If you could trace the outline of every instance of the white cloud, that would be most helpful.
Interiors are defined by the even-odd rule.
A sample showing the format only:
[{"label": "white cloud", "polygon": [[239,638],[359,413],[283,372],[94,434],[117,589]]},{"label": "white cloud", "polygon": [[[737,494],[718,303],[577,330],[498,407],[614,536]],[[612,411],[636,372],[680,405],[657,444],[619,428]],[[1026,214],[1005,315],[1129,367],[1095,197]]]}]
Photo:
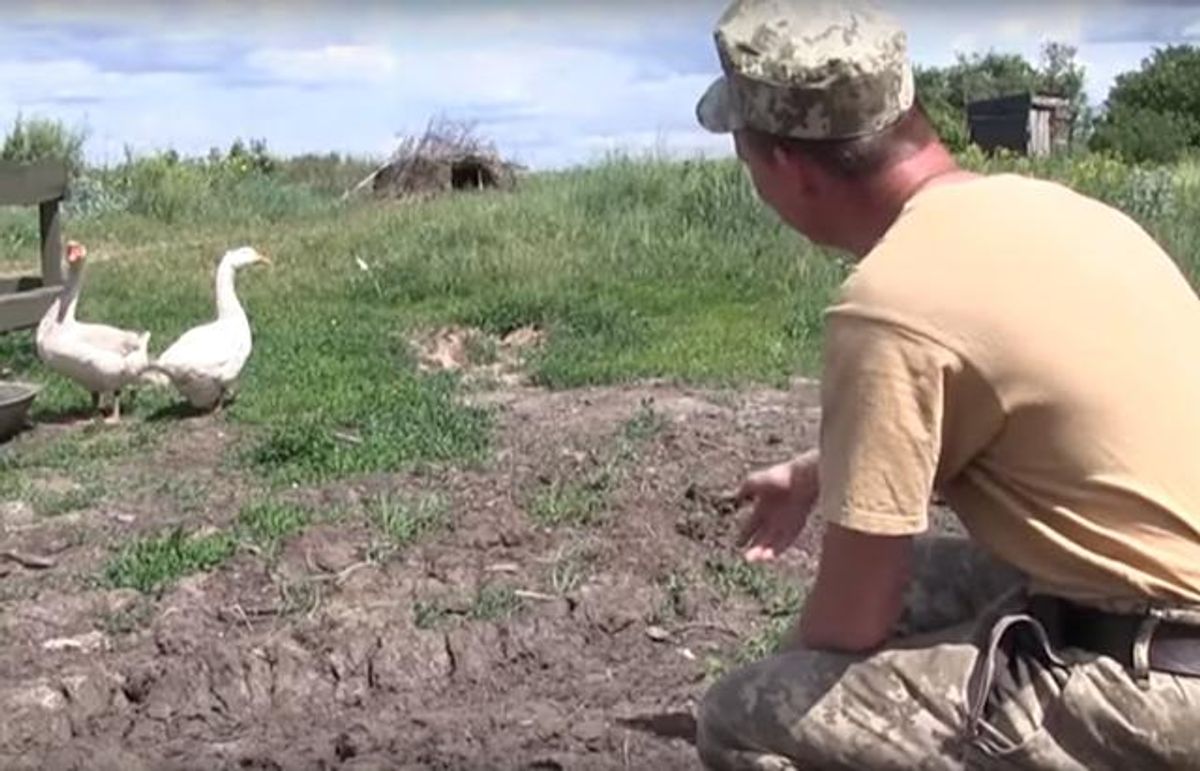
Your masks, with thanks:
[{"label": "white cloud", "polygon": [[312,49],[295,49],[265,48],[253,52],[246,58],[246,65],[254,71],[285,83],[312,85],[339,82],[353,82],[368,83],[385,81],[395,76],[398,66],[398,59],[392,52],[379,46],[353,45],[328,45]]}]

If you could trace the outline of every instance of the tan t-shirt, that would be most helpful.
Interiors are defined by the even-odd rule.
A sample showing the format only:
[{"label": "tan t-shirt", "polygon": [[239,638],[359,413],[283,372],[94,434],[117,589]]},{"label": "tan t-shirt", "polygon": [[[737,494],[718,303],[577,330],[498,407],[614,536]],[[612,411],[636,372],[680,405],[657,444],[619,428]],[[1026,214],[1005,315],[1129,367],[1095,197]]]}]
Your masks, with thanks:
[{"label": "tan t-shirt", "polygon": [[928,188],[914,197],[877,247],[857,265],[828,313],[823,379],[819,509],[827,520],[861,532],[901,535],[924,531],[931,492],[940,491],[975,539],[1029,574],[1037,587],[1078,599],[1146,599],[1200,601],[1200,301],[1174,263],[1131,218],[1057,184],[1008,174]]}]

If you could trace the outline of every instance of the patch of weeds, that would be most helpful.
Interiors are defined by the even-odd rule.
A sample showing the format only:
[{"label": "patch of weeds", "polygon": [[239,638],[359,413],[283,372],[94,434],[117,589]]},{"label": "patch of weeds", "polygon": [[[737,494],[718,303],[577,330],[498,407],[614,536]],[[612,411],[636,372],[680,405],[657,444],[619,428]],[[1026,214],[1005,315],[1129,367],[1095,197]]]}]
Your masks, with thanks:
[{"label": "patch of weeds", "polygon": [[113,637],[129,634],[145,627],[154,615],[155,607],[152,601],[143,597],[139,597],[118,611],[105,612],[101,614],[99,624],[100,630]]},{"label": "patch of weeds", "polygon": [[[491,444],[491,414],[486,408],[464,406],[457,401],[458,382],[450,376],[406,376],[389,371],[362,378],[348,372],[329,372],[327,377],[340,385],[340,391],[326,395],[328,402],[293,405],[293,412],[274,407],[265,416],[266,429],[243,456],[244,460],[278,482],[319,482],[364,473],[398,470],[427,462],[466,461],[482,457]],[[296,373],[296,378],[313,379],[314,374]],[[303,417],[298,417],[298,410],[309,410]],[[380,378],[388,380],[386,385],[379,385]]]},{"label": "patch of weeds", "polygon": [[61,470],[77,470],[83,467],[92,467],[103,461],[119,457],[149,447],[158,434],[156,429],[143,426],[122,427],[114,430],[111,426],[90,425],[77,432],[66,435],[39,448],[21,461],[23,467],[40,467]]},{"label": "patch of weeds", "polygon": [[703,661],[704,678],[706,682],[714,682],[726,674],[734,667],[752,664],[778,652],[790,631],[794,620],[787,617],[773,617],[768,619],[748,637],[744,639],[732,653],[725,655],[709,654]]},{"label": "patch of weeds", "polygon": [[735,662],[740,665],[749,664],[762,659],[778,651],[793,624],[791,617],[780,616],[771,618],[751,636],[742,642],[734,655]]},{"label": "patch of weeds", "polygon": [[524,603],[512,587],[506,585],[484,584],[478,588],[474,600],[467,612],[468,619],[477,620],[492,621],[510,617],[522,608]]},{"label": "patch of weeds", "polygon": [[409,546],[428,534],[447,528],[449,503],[440,495],[421,496],[411,500],[403,500],[386,492],[375,498],[368,506],[370,521],[388,540],[395,547]]},{"label": "patch of weeds", "polygon": [[236,523],[238,534],[245,540],[252,544],[268,557],[275,556],[284,540],[305,528],[312,520],[313,516],[311,512],[301,507],[289,504],[268,501],[249,505],[241,509]]},{"label": "patch of weeds", "polygon": [[464,352],[469,363],[476,366],[485,366],[495,363],[499,358],[499,350],[496,340],[488,334],[475,331],[471,331],[464,340]]},{"label": "patch of weeds", "polygon": [[730,669],[729,664],[721,657],[714,655],[707,655],[703,661],[704,679],[706,683],[711,683],[723,677]]},{"label": "patch of weeds", "polygon": [[426,630],[435,628],[445,622],[453,612],[441,599],[436,598],[431,600],[418,600],[414,605],[414,624],[417,629]]},{"label": "patch of weeds", "polygon": [[197,512],[202,509],[207,498],[207,487],[197,480],[185,478],[169,477],[159,481],[154,488],[155,495],[173,499],[176,504],[177,510],[183,513]]},{"label": "patch of weeds", "polygon": [[775,590],[777,585],[776,580],[763,565],[751,563],[732,557],[719,556],[706,559],[704,569],[706,578],[722,597],[726,598],[735,593],[742,593],[760,601],[767,599]]},{"label": "patch of weeds", "polygon": [[301,614],[306,615],[315,612],[321,601],[320,586],[318,582],[311,580],[298,580],[296,581],[282,581],[278,585],[281,601],[280,614],[284,616]]},{"label": "patch of weeds", "polygon": [[27,488],[27,480],[14,468],[10,466],[11,460],[8,456],[0,456],[0,500],[4,501],[19,500],[23,497]]},{"label": "patch of weeds", "polygon": [[551,572],[551,586],[555,594],[562,596],[568,595],[579,589],[591,574],[594,555],[584,547],[572,546],[561,549],[554,560]]},{"label": "patch of weeds", "polygon": [[793,585],[786,585],[765,566],[727,557],[716,557],[705,560],[704,570],[706,578],[722,597],[726,598],[735,593],[745,594],[760,603],[764,614],[773,617],[793,615],[800,606],[800,593]]},{"label": "patch of weeds", "polygon": [[608,484],[603,479],[598,482],[573,482],[556,480],[545,486],[534,495],[528,505],[528,512],[532,518],[543,525],[552,527],[561,525],[582,526],[594,525],[605,509],[605,496]]},{"label": "patch of weeds", "polygon": [[468,605],[453,602],[445,597],[437,597],[419,600],[414,603],[414,625],[419,629],[425,630],[437,628],[457,616],[469,621],[496,621],[510,617],[524,607],[524,602],[512,587],[500,584],[483,584],[477,588]]},{"label": "patch of weeds", "polygon": [[115,588],[133,588],[147,594],[166,587],[183,576],[212,569],[231,557],[236,549],[236,541],[230,534],[221,532],[203,535],[187,534],[182,527],[176,527],[167,534],[140,538],[124,546],[104,567],[104,577],[109,586]]},{"label": "patch of weeds", "polygon": [[686,598],[687,576],[678,570],[673,570],[657,581],[664,593],[663,601],[656,615],[658,623],[673,620],[684,620],[691,617]]},{"label": "patch of weeds", "polygon": [[40,490],[30,487],[25,490],[30,504],[38,514],[44,517],[54,517],[89,507],[99,501],[103,496],[103,487],[97,483],[87,483],[65,490]]},{"label": "patch of weeds", "polygon": [[634,442],[642,442],[654,437],[666,427],[668,423],[667,417],[654,408],[653,399],[643,398],[636,413],[622,425],[622,434],[625,439]]}]

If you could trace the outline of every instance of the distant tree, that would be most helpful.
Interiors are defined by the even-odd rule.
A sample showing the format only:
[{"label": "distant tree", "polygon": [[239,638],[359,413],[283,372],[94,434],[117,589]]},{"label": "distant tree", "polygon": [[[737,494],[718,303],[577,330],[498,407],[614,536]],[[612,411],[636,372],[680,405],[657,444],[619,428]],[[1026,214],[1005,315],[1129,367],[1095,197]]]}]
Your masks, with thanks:
[{"label": "distant tree", "polygon": [[947,69],[918,67],[913,68],[917,94],[935,129],[947,147],[953,151],[959,151],[966,148],[969,139],[965,119],[965,113],[951,96]]},{"label": "distant tree", "polygon": [[1078,48],[1061,42],[1050,41],[1043,45],[1037,88],[1040,93],[1066,99],[1069,103],[1074,125],[1074,133],[1077,139],[1085,139],[1092,121],[1092,117],[1085,88],[1085,69],[1077,60]]},{"label": "distant tree", "polygon": [[1090,144],[1093,149],[1112,151],[1131,161],[1170,162],[1190,149],[1200,148],[1200,48],[1188,44],[1155,49],[1151,56],[1143,60],[1139,69],[1118,75],[1105,103],[1104,113],[1097,122]]},{"label": "distant tree", "polygon": [[1063,43],[1050,41],[1043,45],[1039,66],[1035,66],[1019,54],[990,51],[986,53],[957,54],[954,64],[942,68],[918,67],[914,70],[917,92],[944,142],[954,150],[962,149],[969,141],[966,119],[966,106],[974,101],[1020,93],[1044,93],[1062,97],[1070,102],[1078,119],[1086,119],[1085,69],[1077,62],[1077,48]]},{"label": "distant tree", "polygon": [[970,57],[958,53],[956,63],[950,67],[947,73],[947,84],[950,98],[962,110],[972,101],[1036,90],[1040,79],[1038,70],[1020,54],[1007,54],[990,51],[985,54],[974,53]]},{"label": "distant tree", "polygon": [[1134,107],[1120,106],[1106,114],[1096,128],[1089,141],[1089,148],[1095,151],[1110,152],[1132,162],[1143,162],[1164,164],[1177,161],[1191,147],[1195,131],[1194,122],[1177,113]]}]

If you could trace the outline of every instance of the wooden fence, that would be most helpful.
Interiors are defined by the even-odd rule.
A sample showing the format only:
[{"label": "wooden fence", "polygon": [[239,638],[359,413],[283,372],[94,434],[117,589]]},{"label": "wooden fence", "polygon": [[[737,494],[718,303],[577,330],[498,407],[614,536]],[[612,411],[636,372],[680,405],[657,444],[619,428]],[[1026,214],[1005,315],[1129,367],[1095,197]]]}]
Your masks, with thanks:
[{"label": "wooden fence", "polygon": [[35,326],[60,292],[63,281],[63,253],[60,218],[60,205],[68,190],[68,177],[66,165],[56,161],[42,161],[28,164],[0,162],[0,206],[37,206],[39,210],[40,230],[40,275],[0,276],[0,333]]}]

